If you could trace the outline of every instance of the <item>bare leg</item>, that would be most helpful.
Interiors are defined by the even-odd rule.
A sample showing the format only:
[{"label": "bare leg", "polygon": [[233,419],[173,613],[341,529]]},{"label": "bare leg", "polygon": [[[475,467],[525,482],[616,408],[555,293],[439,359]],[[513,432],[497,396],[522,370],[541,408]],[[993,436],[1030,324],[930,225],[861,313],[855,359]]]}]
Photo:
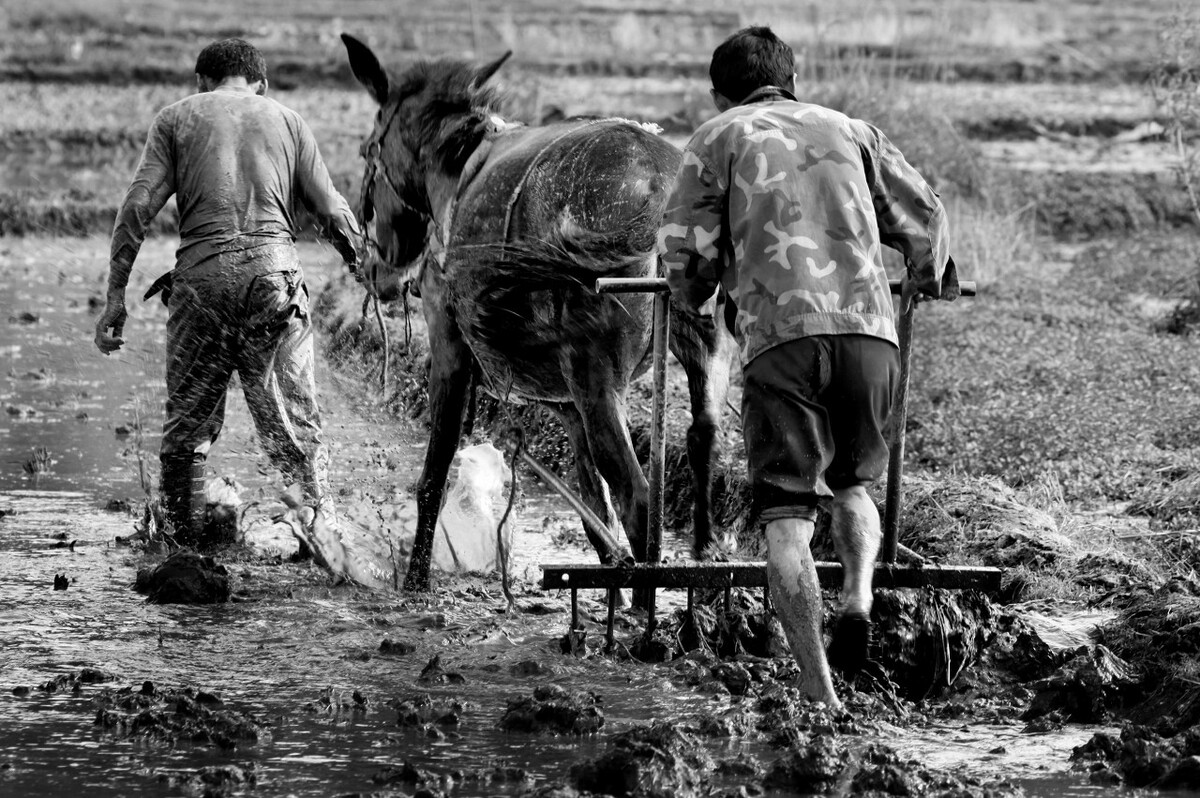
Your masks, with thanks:
[{"label": "bare leg", "polygon": [[836,490],[831,509],[831,532],[837,554],[843,565],[843,583],[830,646],[827,655],[829,662],[848,676],[857,673],[869,659],[871,637],[872,579],[881,539],[879,515],[865,488],[858,486]]},{"label": "bare leg", "polygon": [[841,705],[833,687],[822,638],[822,599],[816,570],[810,548],[815,522],[801,518],[786,518],[769,522],[766,527],[768,552],[767,571],[771,595],[794,657],[801,667],[800,688],[805,695],[839,709]]},{"label": "bare leg", "polygon": [[876,506],[863,486],[834,490],[834,497],[831,507],[831,532],[836,552],[843,567],[843,584],[839,604],[839,615],[859,615],[869,618],[872,606],[872,577],[881,542],[880,520]]}]

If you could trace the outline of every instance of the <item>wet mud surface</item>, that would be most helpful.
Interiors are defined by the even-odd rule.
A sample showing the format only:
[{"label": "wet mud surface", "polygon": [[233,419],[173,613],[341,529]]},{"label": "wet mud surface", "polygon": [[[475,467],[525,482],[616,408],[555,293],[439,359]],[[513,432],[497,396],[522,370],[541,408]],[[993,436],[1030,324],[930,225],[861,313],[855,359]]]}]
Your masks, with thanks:
[{"label": "wet mud surface", "polygon": [[[791,684],[795,669],[757,595],[735,591],[728,612],[719,594],[699,603],[689,619],[677,592],[659,599],[664,620],[654,640],[640,640],[644,615],[618,610],[616,651],[603,653],[605,604],[599,592],[581,591],[582,646],[563,654],[570,596],[537,589],[538,562],[592,561],[571,516],[528,483],[519,502],[514,574],[518,609],[507,615],[497,579],[441,576],[434,594],[417,596],[370,593],[333,580],[309,562],[292,562],[295,540],[273,519],[282,487],[258,454],[243,407],[231,401],[230,427],[210,459],[215,474],[235,474],[246,502],[245,545],[216,552],[210,572],[224,571],[228,599],[214,604],[154,603],[133,590],[139,576],[162,564],[167,553],[136,539],[142,500],[138,469],[155,472],[161,311],[145,304],[127,329],[131,349],[114,363],[91,354],[90,333],[103,249],[101,242],[72,242],[69,248],[33,239],[7,248],[0,271],[6,328],[3,403],[20,409],[0,420],[6,451],[46,451],[41,469],[9,464],[0,474],[0,546],[6,566],[0,637],[0,790],[42,795],[576,795],[789,795],[810,793],[947,795],[1088,794],[1090,770],[1072,770],[1071,751],[1099,733],[1120,734],[1111,715],[1072,716],[1072,686],[1093,677],[1057,671],[1074,658],[1058,654],[1008,607],[895,597],[911,630],[941,628],[919,618],[958,611],[955,623],[977,631],[950,639],[878,635],[879,661],[913,662],[937,647],[948,654],[925,682],[908,683],[894,666],[875,679],[840,685],[849,709],[834,713],[800,699]],[[410,491],[423,447],[420,429],[356,399],[354,385],[322,365],[321,381],[341,506],[348,517],[405,527],[412,522]],[[1034,731],[1022,716],[1036,702],[1038,678],[1067,697],[1043,699],[1055,722]],[[303,252],[316,283],[330,260],[325,249]],[[1075,639],[1092,653],[1090,616]],[[1186,767],[1186,739],[1168,742]],[[148,246],[150,258],[170,256],[165,243]],[[685,542],[667,540],[668,556],[679,556]],[[63,276],[37,266],[55,261]]]}]

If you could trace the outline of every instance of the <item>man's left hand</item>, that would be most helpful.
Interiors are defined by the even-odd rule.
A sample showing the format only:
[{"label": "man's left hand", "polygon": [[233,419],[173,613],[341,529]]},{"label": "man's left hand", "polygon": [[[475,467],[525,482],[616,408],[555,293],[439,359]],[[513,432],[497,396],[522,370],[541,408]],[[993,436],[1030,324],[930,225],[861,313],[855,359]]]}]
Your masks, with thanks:
[{"label": "man's left hand", "polygon": [[128,317],[123,298],[109,297],[105,307],[96,325],[95,338],[95,343],[98,349],[106,355],[118,350],[122,347],[125,342],[123,338],[123,327]]}]

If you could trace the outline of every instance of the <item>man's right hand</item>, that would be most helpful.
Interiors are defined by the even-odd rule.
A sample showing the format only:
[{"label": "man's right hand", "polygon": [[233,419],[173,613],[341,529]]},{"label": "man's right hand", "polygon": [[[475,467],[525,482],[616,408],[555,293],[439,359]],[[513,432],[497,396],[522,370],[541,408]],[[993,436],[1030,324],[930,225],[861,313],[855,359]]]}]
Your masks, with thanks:
[{"label": "man's right hand", "polygon": [[110,297],[96,325],[95,342],[98,349],[106,355],[120,349],[125,342],[122,337],[123,329],[127,316],[124,300]]}]

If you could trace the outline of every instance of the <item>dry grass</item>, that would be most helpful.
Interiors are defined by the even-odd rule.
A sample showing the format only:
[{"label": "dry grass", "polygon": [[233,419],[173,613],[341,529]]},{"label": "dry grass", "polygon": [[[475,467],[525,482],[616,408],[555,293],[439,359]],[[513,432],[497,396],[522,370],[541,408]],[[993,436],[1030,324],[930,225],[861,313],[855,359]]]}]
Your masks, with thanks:
[{"label": "dry grass", "polygon": [[1010,209],[990,198],[969,200],[954,196],[946,198],[947,214],[951,231],[952,250],[961,278],[976,281],[980,290],[986,291],[992,285],[1027,279],[1041,267],[1034,230],[1034,214],[1032,204]]},{"label": "dry grass", "polygon": [[[1020,491],[993,477],[976,478],[963,475],[949,480],[914,474],[906,477],[901,541],[921,553],[945,563],[988,565],[1006,570],[1006,584],[1020,583],[1022,588],[1013,592],[1023,599],[1089,600],[1117,587],[1144,584],[1161,585],[1175,568],[1171,559],[1147,550],[1136,542],[1125,542],[1112,526],[1078,514],[1078,508],[1065,502],[1061,488],[1049,475]],[[1124,529],[1135,529],[1138,523],[1131,518]]]},{"label": "dry grass", "polygon": [[1188,471],[1177,467],[1170,470],[1177,475],[1157,489],[1148,490],[1131,503],[1129,512],[1152,517],[1167,530],[1186,530],[1193,534],[1200,532],[1200,489],[1200,470],[1194,470],[1197,466],[1192,462]]}]

